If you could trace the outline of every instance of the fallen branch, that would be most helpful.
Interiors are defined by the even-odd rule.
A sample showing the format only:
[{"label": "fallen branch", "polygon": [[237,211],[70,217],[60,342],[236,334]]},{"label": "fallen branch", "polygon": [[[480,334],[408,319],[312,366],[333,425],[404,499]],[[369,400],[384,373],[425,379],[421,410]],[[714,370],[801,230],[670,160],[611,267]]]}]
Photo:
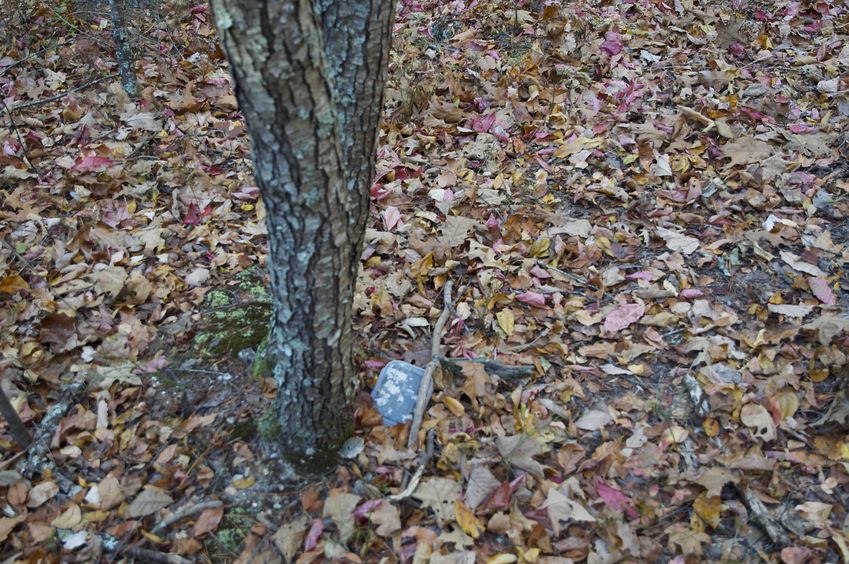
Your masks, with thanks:
[{"label": "fallen branch", "polygon": [[166,564],[192,564],[193,561],[178,555],[174,554],[145,549],[131,547],[123,550],[121,554],[138,560],[142,562],[152,562]]},{"label": "fallen branch", "polygon": [[27,477],[31,477],[38,473],[43,473],[47,468],[52,470],[55,466],[49,456],[51,442],[59,423],[73,404],[77,402],[87,388],[86,380],[78,380],[65,387],[57,403],[47,411],[38,426],[28,452],[27,458],[18,465],[18,472]]},{"label": "fallen branch", "polygon": [[9,107],[1,99],[0,101],[3,106],[4,111],[8,116],[10,120],[10,129],[14,132],[21,147],[22,160],[35,175],[40,179],[42,178],[39,171],[29,159],[26,149],[26,144],[20,133],[20,132],[15,123],[14,118]]},{"label": "fallen branch", "polygon": [[223,503],[217,500],[213,500],[191,505],[187,505],[176,511],[156,525],[150,531],[157,535],[173,524],[183,519],[202,512],[207,509],[222,507]]},{"label": "fallen branch", "polygon": [[434,327],[432,335],[431,360],[427,365],[419,387],[415,409],[413,415],[406,448],[412,450],[416,444],[418,433],[424,414],[433,392],[433,375],[436,369],[440,365],[441,351],[441,339],[452,308],[452,301],[451,294],[453,282],[449,280],[444,284],[443,301],[443,310]]},{"label": "fallen branch", "polygon": [[9,400],[0,383],[0,411],[8,426],[11,434],[16,443],[25,449],[31,444],[32,439],[25,425],[17,412]]},{"label": "fallen branch", "polygon": [[482,364],[487,373],[495,375],[505,379],[518,379],[532,376],[535,371],[535,367],[531,365],[507,365],[491,359],[484,358],[464,359],[439,357],[440,363],[456,374],[462,370],[462,363]]},{"label": "fallen branch", "polygon": [[6,109],[10,112],[29,108],[53,102],[61,99],[73,93],[79,92],[105,80],[117,77],[118,75],[114,73],[111,74],[102,76],[93,80],[50,97],[42,99],[19,104],[18,104]]},{"label": "fallen branch", "polygon": [[706,126],[703,130],[703,132],[707,132],[716,127],[716,122],[712,119],[706,116],[695,110],[685,106],[678,104],[677,108],[685,115],[695,119],[700,122]]},{"label": "fallen branch", "polygon": [[745,504],[748,508],[753,521],[763,529],[772,542],[780,546],[788,546],[790,543],[789,539],[784,530],[775,520],[753,490],[747,487],[737,486],[738,491],[744,499]]}]

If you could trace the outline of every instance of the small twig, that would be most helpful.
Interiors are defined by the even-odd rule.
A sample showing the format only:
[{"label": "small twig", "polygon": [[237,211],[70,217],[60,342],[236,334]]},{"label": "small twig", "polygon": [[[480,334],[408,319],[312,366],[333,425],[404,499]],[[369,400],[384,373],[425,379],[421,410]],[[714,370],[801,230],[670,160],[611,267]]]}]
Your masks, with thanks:
[{"label": "small twig", "polygon": [[15,105],[7,109],[10,111],[16,111],[49,103],[63,98],[69,95],[83,90],[98,83],[119,76],[115,73],[102,76],[93,80],[50,97]]},{"label": "small twig", "polygon": [[506,348],[506,352],[515,353],[523,352],[530,349],[535,347],[539,341],[547,336],[550,332],[550,328],[546,327],[540,334],[535,337],[532,341],[525,343],[508,347]]},{"label": "small twig", "polygon": [[185,506],[175,512],[152,528],[151,532],[158,535],[161,532],[173,524],[183,519],[194,515],[208,509],[218,508],[223,506],[222,502],[217,500],[213,500]]},{"label": "small twig", "polygon": [[716,122],[712,119],[704,115],[697,111],[685,106],[679,104],[677,107],[681,112],[688,116],[693,118],[702,123],[706,126],[703,130],[703,132],[707,132],[711,130],[716,127]]},{"label": "small twig", "polygon": [[20,416],[12,405],[7,396],[0,382],[0,412],[7,423],[11,434],[14,439],[22,448],[26,449],[31,444],[32,439],[27,429]]},{"label": "small twig", "polygon": [[432,429],[427,433],[426,446],[426,450],[416,459],[416,469],[409,482],[405,488],[399,493],[387,498],[390,502],[397,502],[402,501],[410,497],[414,493],[418,486],[425,470],[433,454],[434,446],[434,430]]},{"label": "small twig", "polygon": [[406,448],[413,450],[424,414],[433,392],[433,374],[440,363],[441,351],[441,338],[450,314],[452,301],[451,294],[453,281],[447,280],[444,287],[443,304],[443,310],[434,327],[432,335],[431,360],[427,365],[418,390],[417,400],[412,420]]},{"label": "small twig", "polygon": [[14,132],[21,147],[22,157],[25,163],[39,179],[41,179],[41,175],[38,170],[30,160],[27,154],[26,145],[14,120],[14,118],[9,108],[2,99],[1,102],[5,112],[8,116],[10,121],[10,129]]}]

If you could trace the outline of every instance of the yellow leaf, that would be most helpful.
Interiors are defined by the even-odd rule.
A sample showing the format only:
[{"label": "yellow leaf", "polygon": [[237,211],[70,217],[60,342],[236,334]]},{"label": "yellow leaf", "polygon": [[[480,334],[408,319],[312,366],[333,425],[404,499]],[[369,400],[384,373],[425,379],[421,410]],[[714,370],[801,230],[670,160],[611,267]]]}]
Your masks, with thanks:
[{"label": "yellow leaf", "polygon": [[509,337],[513,334],[515,323],[515,317],[511,310],[505,309],[495,314],[499,325],[502,330]]},{"label": "yellow leaf", "polygon": [[254,484],[255,480],[256,479],[252,476],[246,478],[238,479],[233,480],[232,484],[234,488],[239,489],[246,489],[250,487]]},{"label": "yellow leaf", "polygon": [[61,529],[71,529],[79,525],[82,520],[82,514],[79,505],[76,504],[72,504],[60,515],[51,521],[51,526]]},{"label": "yellow leaf", "polygon": [[721,496],[714,496],[708,497],[704,491],[693,501],[693,508],[698,516],[707,524],[712,528],[716,528],[720,524],[721,501]]},{"label": "yellow leaf", "polygon": [[83,521],[87,523],[96,523],[105,521],[113,516],[110,511],[96,510],[94,511],[86,512],[83,516]]},{"label": "yellow leaf", "polygon": [[19,274],[12,274],[0,280],[0,293],[13,294],[19,290],[30,291],[30,286]]},{"label": "yellow leaf", "polygon": [[846,541],[839,532],[832,537],[832,538],[839,548],[844,562],[849,562],[849,547],[847,547]]},{"label": "yellow leaf", "polygon": [[519,547],[514,547],[519,557],[519,562],[522,564],[535,564],[537,561],[539,556],[540,550],[539,548],[533,548],[526,551]]},{"label": "yellow leaf", "polygon": [[808,373],[809,377],[812,382],[817,383],[821,382],[827,379],[829,375],[829,368],[822,368],[818,369],[809,370]]},{"label": "yellow leaf", "polygon": [[703,429],[708,437],[714,437],[718,435],[720,429],[719,422],[714,418],[710,417],[703,420]]},{"label": "yellow leaf", "polygon": [[782,419],[783,420],[793,416],[799,407],[799,400],[795,393],[790,388],[785,388],[779,392],[775,398],[779,407]]},{"label": "yellow leaf", "polygon": [[455,502],[455,519],[465,533],[475,539],[479,537],[481,532],[484,530],[484,526],[476,516],[473,511],[468,508],[461,500],[457,499]]},{"label": "yellow leaf", "polygon": [[511,564],[517,561],[518,559],[514,554],[501,553],[486,560],[486,564]]},{"label": "yellow leaf", "polygon": [[465,411],[463,405],[459,401],[454,398],[449,396],[445,396],[442,400],[445,405],[452,414],[458,417],[463,416]]},{"label": "yellow leaf", "polygon": [[150,532],[148,532],[142,529],[141,531],[142,535],[152,542],[156,544],[162,544],[164,540],[160,537]]},{"label": "yellow leaf", "polygon": [[530,257],[538,258],[542,258],[548,255],[549,252],[550,240],[548,237],[543,237],[536,240],[531,246],[528,253]]}]

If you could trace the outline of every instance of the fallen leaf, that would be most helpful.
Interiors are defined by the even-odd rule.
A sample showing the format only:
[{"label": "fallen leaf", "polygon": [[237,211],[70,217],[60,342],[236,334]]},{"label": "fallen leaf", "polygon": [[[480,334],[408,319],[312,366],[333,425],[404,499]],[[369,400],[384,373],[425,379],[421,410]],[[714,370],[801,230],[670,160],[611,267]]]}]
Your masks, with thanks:
[{"label": "fallen leaf", "polygon": [[282,525],[273,535],[272,540],[277,548],[280,552],[287,563],[292,563],[304,540],[305,535],[310,523],[310,518],[306,515],[302,515],[290,523]]},{"label": "fallen leaf", "polygon": [[72,503],[63,513],[51,521],[51,526],[61,529],[72,529],[81,523],[82,519],[82,513],[79,505]]},{"label": "fallen leaf", "polygon": [[422,483],[413,495],[422,502],[423,506],[432,510],[441,526],[445,523],[454,519],[455,508],[454,503],[461,493],[460,485],[456,481],[446,478],[434,477]]},{"label": "fallen leaf", "polygon": [[469,476],[464,497],[465,502],[470,509],[474,510],[485,500],[499,487],[500,483],[494,476],[486,466],[479,464],[474,466]]},{"label": "fallen leaf", "polygon": [[29,492],[27,500],[27,506],[31,508],[36,508],[41,506],[59,492],[59,487],[55,482],[47,481],[34,486]]},{"label": "fallen leaf", "polygon": [[399,509],[391,503],[384,501],[376,509],[369,513],[369,519],[371,523],[378,525],[376,531],[378,535],[388,537],[397,531],[401,529],[402,525],[401,520],[401,515]]},{"label": "fallen leaf", "polygon": [[322,516],[333,521],[339,532],[340,540],[343,544],[347,542],[356,529],[356,525],[354,517],[354,511],[361,500],[360,496],[348,493],[338,492],[325,500]]},{"label": "fallen leaf", "polygon": [[595,522],[596,520],[587,510],[583,505],[571,499],[557,488],[551,487],[548,492],[546,500],[542,507],[547,510],[552,525],[552,529],[555,536],[559,536],[561,530],[560,523],[587,522]]},{"label": "fallen leaf", "polygon": [[748,403],[742,407],[740,414],[740,419],[745,425],[751,429],[754,436],[766,442],[774,440],[776,436],[776,431],[775,424],[771,415],[766,408],[758,404],[752,403]]},{"label": "fallen leaf", "polygon": [[827,281],[823,278],[818,276],[808,277],[808,283],[812,292],[823,304],[830,305],[834,305],[837,301],[835,295]]},{"label": "fallen leaf", "polygon": [[27,518],[27,513],[22,513],[12,518],[8,518],[6,517],[0,518],[0,542],[4,542],[12,531],[19,523],[24,522]]},{"label": "fallen leaf", "polygon": [[601,479],[596,479],[595,482],[597,494],[610,508],[616,511],[624,511],[629,518],[634,519],[638,517],[638,513],[634,508],[630,498],[619,490],[610,486]]},{"label": "fallen leaf", "polygon": [[655,231],[666,243],[667,248],[673,251],[680,252],[687,256],[699,249],[699,240],[695,238],[684,235],[678,232],[659,227]]},{"label": "fallen leaf", "polygon": [[515,317],[511,310],[507,309],[503,309],[496,314],[496,318],[500,328],[501,328],[508,337],[512,335],[515,327]]},{"label": "fallen leaf", "polygon": [[796,255],[787,251],[781,251],[780,256],[784,262],[796,270],[810,275],[814,277],[823,277],[827,275],[816,266],[807,262]]},{"label": "fallen leaf", "polygon": [[199,537],[207,533],[213,532],[218,528],[224,513],[224,509],[222,505],[221,507],[216,507],[204,509],[198,517],[194,527],[194,536]]},{"label": "fallen leaf", "polygon": [[174,502],[171,496],[164,490],[155,486],[147,485],[141,493],[137,495],[127,508],[124,517],[131,519],[144,517],[162,509]]},{"label": "fallen leaf", "polygon": [[589,431],[597,431],[609,424],[613,422],[613,418],[605,411],[597,410],[587,410],[575,423],[576,427],[582,430]]},{"label": "fallen leaf", "polygon": [[722,501],[720,496],[708,496],[702,492],[693,502],[693,508],[696,513],[705,523],[714,528],[718,527],[720,522]]},{"label": "fallen leaf", "polygon": [[30,291],[30,286],[19,274],[15,273],[7,276],[0,281],[0,293],[13,294],[19,291]]},{"label": "fallen leaf", "polygon": [[547,451],[546,447],[529,435],[522,434],[513,436],[499,437],[496,440],[496,446],[503,459],[514,468],[518,468],[526,471],[538,479],[543,479],[544,474],[542,465],[532,458]]},{"label": "fallen leaf", "polygon": [[632,304],[624,304],[612,310],[605,318],[603,326],[606,331],[613,332],[617,332],[628,327],[642,318],[645,313],[645,305],[634,303]]},{"label": "fallen leaf", "polygon": [[465,533],[474,539],[478,539],[481,533],[485,528],[483,524],[475,515],[473,511],[466,506],[460,499],[455,499],[455,519]]}]

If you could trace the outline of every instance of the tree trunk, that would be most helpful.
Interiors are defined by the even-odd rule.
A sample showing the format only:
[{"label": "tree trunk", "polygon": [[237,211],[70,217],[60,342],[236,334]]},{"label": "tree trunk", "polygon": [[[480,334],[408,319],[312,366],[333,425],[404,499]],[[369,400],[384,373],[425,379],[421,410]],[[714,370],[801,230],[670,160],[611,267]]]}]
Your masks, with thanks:
[{"label": "tree trunk", "polygon": [[328,465],[351,429],[352,402],[359,379],[352,362],[352,302],[362,245],[384,87],[394,0],[320,0],[320,6],[309,0],[211,0],[221,40],[229,59],[237,97],[253,143],[254,171],[267,211],[269,250],[268,266],[274,309],[265,362],[272,361],[277,387],[276,412],[281,425],[280,444],[288,459],[318,467]]},{"label": "tree trunk", "polygon": [[111,15],[112,33],[115,46],[120,78],[124,89],[127,94],[134,98],[138,97],[138,88],[135,70],[135,58],[130,40],[125,18],[126,7],[123,0],[109,0]]}]

